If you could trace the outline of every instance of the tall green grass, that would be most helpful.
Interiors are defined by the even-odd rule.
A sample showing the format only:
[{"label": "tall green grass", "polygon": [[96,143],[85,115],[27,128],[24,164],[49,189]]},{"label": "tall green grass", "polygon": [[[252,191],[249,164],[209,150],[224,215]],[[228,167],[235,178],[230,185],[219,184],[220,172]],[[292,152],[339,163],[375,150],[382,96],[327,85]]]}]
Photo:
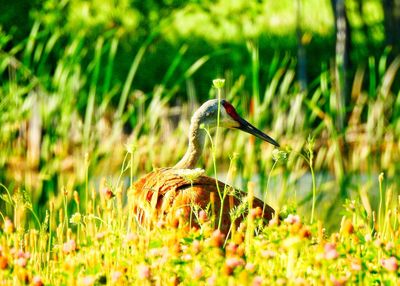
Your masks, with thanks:
[{"label": "tall green grass", "polygon": [[[141,64],[157,34],[150,35],[132,58],[130,71],[122,85],[114,85],[111,79],[116,67],[116,56],[120,47],[117,33],[110,33],[98,38],[93,47],[87,46],[86,30],[71,39],[61,30],[53,34],[37,22],[32,28],[29,38],[12,48],[0,53],[0,73],[5,80],[0,89],[0,121],[2,125],[0,161],[2,183],[8,188],[28,190],[40,218],[46,214],[38,208],[38,203],[46,205],[64,187],[76,188],[81,195],[87,192],[88,185],[95,183],[97,179],[85,181],[90,178],[115,175],[125,156],[125,144],[135,146],[136,155],[132,162],[131,178],[154,168],[173,165],[185,151],[189,118],[197,105],[195,91],[198,84],[194,79],[195,73],[213,57],[222,53],[229,54],[225,49],[202,56],[189,66],[181,66],[189,46],[182,45],[160,83],[155,83],[154,92],[135,91],[135,77],[146,67]],[[399,57],[389,61],[390,49],[386,50],[380,58],[370,58],[368,66],[360,66],[353,80],[351,97],[346,110],[347,124],[342,131],[335,127],[335,106],[331,99],[335,84],[334,69],[327,63],[322,63],[320,77],[313,81],[306,92],[300,91],[296,81],[296,61],[287,55],[275,54],[269,67],[261,65],[256,42],[247,44],[252,72],[250,93],[245,87],[248,80],[242,75],[235,76],[227,72],[225,94],[243,116],[278,140],[286,151],[290,151],[288,161],[273,168],[272,147],[232,131],[223,133],[215,157],[221,171],[227,168],[230,156],[237,153],[235,167],[240,175],[239,187],[244,187],[257,177],[261,197],[267,191],[272,204],[279,209],[286,203],[298,205],[305,212],[315,206],[313,218],[331,217],[345,201],[362,188],[372,196],[376,187],[373,178],[383,170],[395,191],[399,188],[395,177],[399,170],[399,147],[395,139],[400,135],[398,109],[400,93],[392,88],[393,83],[398,76]],[[310,134],[315,140],[313,170],[317,177],[315,186],[306,189],[299,183],[309,171],[308,164],[302,156]],[[183,82],[187,83],[190,101],[174,106],[174,97]],[[206,151],[201,162],[209,174],[213,171],[212,156]],[[260,78],[264,68],[270,79],[264,87]],[[11,39],[3,33],[1,37],[2,48]],[[372,183],[365,187],[362,177]],[[210,97],[216,97],[214,91],[210,88]],[[55,63],[54,69],[49,68],[50,61]],[[127,131],[127,125],[134,129]],[[182,74],[177,72],[186,68]]]},{"label": "tall green grass", "polygon": [[[367,64],[359,67],[351,80],[351,92],[345,111],[345,126],[339,129],[336,125],[337,105],[333,99],[337,76],[330,62],[321,63],[320,76],[311,82],[306,91],[301,90],[296,80],[296,59],[277,51],[269,66],[264,66],[256,40],[247,43],[251,77],[229,71],[215,72],[213,77],[226,77],[225,96],[241,115],[280,142],[281,150],[273,152],[273,147],[236,131],[218,131],[217,139],[208,143],[200,164],[209,173],[218,177],[228,172],[228,183],[249,191],[246,201],[251,206],[253,194],[267,199],[285,221],[273,220],[268,227],[253,214],[242,227],[232,229],[231,235],[226,237],[212,230],[211,223],[205,219],[201,230],[172,229],[161,224],[155,229],[138,223],[141,219],[126,205],[126,190],[142,174],[157,167],[172,166],[184,154],[189,120],[196,107],[201,104],[197,91],[200,85],[209,84],[209,98],[220,97],[210,83],[197,82],[196,75],[215,56],[229,56],[230,51],[224,48],[202,55],[188,65],[184,58],[191,47],[182,44],[159,82],[155,82],[153,91],[137,90],[138,75],[147,68],[143,63],[157,40],[158,30],[150,35],[127,61],[130,67],[125,81],[113,83],[113,74],[119,69],[117,56],[121,48],[121,34],[112,29],[89,44],[90,36],[85,29],[72,37],[63,29],[51,30],[38,20],[24,41],[13,43],[11,37],[0,30],[0,282],[32,283],[37,275],[45,284],[177,283],[198,276],[198,284],[213,278],[218,283],[245,283],[263,279],[264,283],[335,283],[335,282],[393,284],[398,279],[400,91],[393,84],[399,79],[400,57],[394,57],[389,48],[380,57],[370,57]],[[188,101],[180,102],[174,97],[187,86]],[[220,197],[225,197],[227,190],[220,190]],[[269,81],[260,80],[266,74]]]}]

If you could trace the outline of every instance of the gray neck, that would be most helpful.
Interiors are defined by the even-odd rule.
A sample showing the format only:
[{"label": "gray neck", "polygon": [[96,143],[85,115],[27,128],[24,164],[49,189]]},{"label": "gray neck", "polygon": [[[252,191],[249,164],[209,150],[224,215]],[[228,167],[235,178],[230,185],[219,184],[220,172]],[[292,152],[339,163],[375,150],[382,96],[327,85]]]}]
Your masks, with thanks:
[{"label": "gray neck", "polygon": [[194,116],[191,121],[189,133],[189,143],[187,151],[183,157],[173,168],[178,169],[194,169],[202,153],[204,147],[206,134],[205,130],[200,128],[200,117]]}]

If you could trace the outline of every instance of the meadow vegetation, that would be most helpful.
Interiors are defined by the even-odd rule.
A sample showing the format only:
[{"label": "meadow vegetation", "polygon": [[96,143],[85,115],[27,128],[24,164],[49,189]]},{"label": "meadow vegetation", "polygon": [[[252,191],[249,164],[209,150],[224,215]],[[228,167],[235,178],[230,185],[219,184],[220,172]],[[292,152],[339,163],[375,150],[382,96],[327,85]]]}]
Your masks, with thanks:
[{"label": "meadow vegetation", "polygon": [[[17,5],[0,18],[0,284],[64,285],[201,284],[306,285],[333,284],[394,285],[399,282],[400,158],[400,59],[395,46],[385,46],[383,6],[380,1],[367,1],[361,13],[355,5],[361,1],[348,1],[348,12],[353,31],[352,42],[360,48],[352,50],[344,110],[338,110],[337,75],[334,60],[334,20],[328,1],[308,1],[303,5],[302,38],[309,54],[307,87],[303,89],[298,79],[296,6],[290,1],[215,1],[190,1],[185,5],[178,1],[118,1],[47,1],[32,3],[26,20],[16,29],[9,16],[24,10]],[[216,145],[208,143],[200,164],[210,176],[217,174],[223,180],[250,193],[243,203],[250,211],[244,223],[226,235],[214,229],[219,220],[203,209],[194,213],[201,227],[195,230],[184,224],[183,215],[172,222],[154,220],[148,225],[140,224],[127,197],[132,182],[154,168],[174,165],[185,152],[190,115],[204,100],[218,96],[210,82],[219,76],[227,79],[221,95],[232,103],[243,117],[276,139],[283,146],[279,149],[234,131],[220,132]],[[254,193],[275,208],[280,217],[268,222],[260,220],[260,210],[250,208]],[[359,23],[360,16],[372,36],[365,38]],[[344,112],[345,125],[338,124],[338,114]]]}]

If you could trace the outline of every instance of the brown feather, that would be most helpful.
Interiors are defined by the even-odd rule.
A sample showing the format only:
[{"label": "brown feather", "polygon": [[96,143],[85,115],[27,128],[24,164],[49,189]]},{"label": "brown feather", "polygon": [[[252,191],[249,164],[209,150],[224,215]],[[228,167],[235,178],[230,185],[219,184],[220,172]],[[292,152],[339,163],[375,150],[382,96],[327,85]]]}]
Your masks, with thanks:
[{"label": "brown feather", "polygon": [[[146,175],[133,184],[129,198],[133,201],[135,212],[140,213],[140,217],[144,220],[146,218],[154,218],[158,221],[161,217],[170,222],[177,219],[177,213],[184,216],[185,220],[184,223],[189,223],[190,217],[192,217],[191,226],[199,226],[194,215],[190,216],[191,206],[196,205],[201,209],[207,209],[210,205],[210,196],[214,192],[215,201],[214,209],[217,222],[219,215],[221,205],[216,180],[213,178],[202,175],[194,179],[192,182],[177,174],[179,170],[171,168],[162,168],[154,171]],[[232,196],[234,206],[239,206],[242,201],[246,199],[247,194],[243,191],[237,190],[219,181],[218,182],[220,192],[223,193],[225,188],[229,194],[225,197],[222,215],[221,231],[227,233],[231,225],[231,220],[230,213],[232,205]],[[275,211],[269,206],[265,204],[264,218],[270,221]],[[254,197],[252,205],[253,208],[260,207],[262,210],[264,203],[259,199]],[[243,215],[235,221],[235,226],[243,219]],[[228,201],[231,196],[231,202]]]}]

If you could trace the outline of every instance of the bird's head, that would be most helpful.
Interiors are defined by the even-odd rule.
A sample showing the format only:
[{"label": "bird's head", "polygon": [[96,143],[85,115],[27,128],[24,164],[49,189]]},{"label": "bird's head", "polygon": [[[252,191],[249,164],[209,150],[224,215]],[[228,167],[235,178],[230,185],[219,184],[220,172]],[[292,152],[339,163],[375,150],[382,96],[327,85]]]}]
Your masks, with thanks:
[{"label": "bird's head", "polygon": [[197,119],[199,124],[207,128],[212,128],[217,127],[218,123],[218,110],[220,110],[219,126],[229,128],[239,129],[243,131],[253,135],[263,140],[268,142],[277,147],[281,146],[269,136],[258,129],[245,120],[239,115],[235,109],[229,102],[225,100],[221,100],[219,106],[217,98],[206,102],[197,110],[193,118]]}]

